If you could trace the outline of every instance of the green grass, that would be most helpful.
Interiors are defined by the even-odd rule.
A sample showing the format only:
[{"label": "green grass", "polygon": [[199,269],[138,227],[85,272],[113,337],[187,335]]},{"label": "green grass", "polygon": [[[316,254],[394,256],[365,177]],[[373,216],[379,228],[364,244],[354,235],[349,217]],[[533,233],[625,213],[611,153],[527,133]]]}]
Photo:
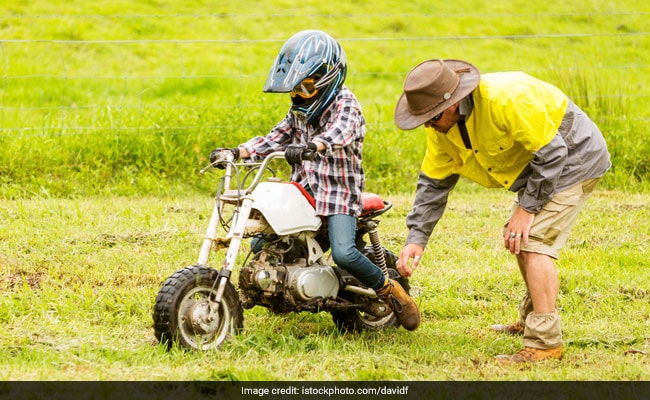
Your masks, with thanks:
[{"label": "green grass", "polygon": [[[247,12],[250,1],[204,2],[10,0],[0,3],[0,291],[0,380],[263,380],[650,380],[648,352],[650,348],[649,239],[650,139],[647,77],[650,63],[646,0],[627,0],[547,3],[519,1],[444,3],[426,1],[364,0],[351,2],[263,1]],[[153,301],[161,283],[177,269],[195,263],[211,208],[214,178],[198,175],[213,147],[234,145],[254,135],[266,133],[287,111],[287,96],[261,93],[269,68],[283,41],[299,29],[322,28],[340,40],[348,55],[348,83],[362,103],[368,126],[364,155],[369,189],[387,196],[396,204],[379,227],[386,246],[398,253],[406,236],[405,221],[425,144],[422,129],[403,133],[393,124],[393,110],[408,70],[427,58],[461,58],[472,62],[484,72],[522,70],[558,85],[594,118],[606,137],[614,165],[583,213],[558,264],[560,275],[560,307],[565,337],[565,360],[528,367],[502,368],[491,359],[496,354],[517,351],[522,340],[490,333],[489,324],[514,321],[523,286],[514,260],[501,246],[500,227],[508,212],[511,193],[487,190],[462,180],[412,282],[424,319],[416,333],[397,328],[375,333],[339,334],[328,314],[271,315],[258,307],[245,312],[245,331],[217,352],[166,351],[155,343],[151,317]]]},{"label": "green grass", "polygon": [[516,1],[498,2],[470,1],[459,11],[455,4],[433,4],[423,1],[403,3],[395,0],[340,2],[335,6],[310,0],[289,6],[279,1],[261,2],[253,12],[243,12],[245,1],[230,1],[216,6],[193,1],[180,3],[124,2],[103,3],[11,0],[0,5],[0,198],[21,198],[45,193],[57,197],[182,193],[199,188],[203,181],[196,175],[213,147],[231,147],[254,135],[266,133],[288,110],[287,96],[261,93],[266,75],[283,41],[300,29],[321,28],[339,39],[347,52],[349,70],[347,82],[361,101],[369,128],[364,153],[371,191],[409,192],[424,152],[423,131],[402,132],[395,127],[392,114],[408,70],[427,58],[461,58],[473,62],[483,72],[522,70],[558,85],[599,124],[610,147],[614,167],[601,183],[605,188],[646,193],[650,187],[650,130],[648,126],[650,104],[646,80],[650,58],[645,49],[650,47],[646,21],[650,6],[639,0],[572,2],[553,5]]},{"label": "green grass", "polygon": [[[487,380],[649,380],[650,284],[649,276],[650,212],[647,195],[609,191],[598,191],[587,205],[559,262],[560,284],[559,306],[564,325],[565,360],[528,367],[504,368],[491,359],[495,354],[515,352],[522,340],[489,332],[490,324],[515,321],[523,285],[514,260],[501,246],[500,227],[507,214],[512,195],[461,182],[411,284],[424,318],[421,326],[415,333],[396,328],[374,333],[344,334],[337,331],[328,313],[279,316],[257,307],[244,313],[244,331],[218,351],[203,353],[174,349],[169,352],[155,342],[151,316],[154,298],[161,283],[177,269],[195,263],[212,203],[209,195],[190,195],[183,197],[96,197],[76,199],[38,198],[0,201],[0,293],[0,358],[4,361],[0,380]],[[390,197],[395,206],[381,223],[381,235],[387,247],[398,253],[405,235],[404,218],[410,206],[411,196]]]}]

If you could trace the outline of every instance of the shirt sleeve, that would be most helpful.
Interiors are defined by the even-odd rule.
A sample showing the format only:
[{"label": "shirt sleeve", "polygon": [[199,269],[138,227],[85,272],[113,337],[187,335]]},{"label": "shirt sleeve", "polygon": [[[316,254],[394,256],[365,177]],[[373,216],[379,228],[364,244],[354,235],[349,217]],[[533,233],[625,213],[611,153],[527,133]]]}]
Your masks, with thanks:
[{"label": "shirt sleeve", "polygon": [[549,143],[534,153],[534,157],[530,164],[532,172],[527,181],[525,189],[519,199],[520,206],[525,210],[532,213],[538,213],[542,208],[553,196],[557,183],[562,172],[567,159],[568,150],[565,141],[558,132]]},{"label": "shirt sleeve", "polygon": [[281,122],[280,121],[266,136],[256,136],[239,146],[244,147],[249,154],[252,161],[256,161],[265,157],[269,154],[276,151],[281,151],[285,149],[287,145],[291,144],[293,140],[293,135],[292,120],[293,116],[290,111]]},{"label": "shirt sleeve", "polygon": [[502,129],[510,134],[513,140],[519,143],[533,155],[529,165],[531,171],[519,200],[521,206],[527,211],[533,213],[538,213],[542,208],[552,197],[566,161],[568,152],[565,141],[559,133],[557,119],[558,115],[563,115],[566,109],[566,96],[557,89],[546,84],[531,84],[531,82],[522,82],[508,86],[508,91],[504,91],[498,107],[494,107],[496,119],[503,124]]},{"label": "shirt sleeve", "polygon": [[365,131],[364,127],[365,123],[362,112],[358,104],[353,98],[343,97],[341,101],[336,102],[332,105],[337,108],[329,114],[331,118],[324,119],[324,126],[322,126],[320,134],[313,139],[325,144],[328,150],[337,149],[348,146],[359,139],[359,136],[365,136]]},{"label": "shirt sleeve", "polygon": [[417,184],[416,194],[413,207],[406,219],[406,224],[409,230],[406,242],[408,244],[417,244],[425,248],[434,228],[442,216],[446,207],[449,193],[454,187],[458,181],[459,175],[452,175],[444,179],[433,179],[420,172]]}]

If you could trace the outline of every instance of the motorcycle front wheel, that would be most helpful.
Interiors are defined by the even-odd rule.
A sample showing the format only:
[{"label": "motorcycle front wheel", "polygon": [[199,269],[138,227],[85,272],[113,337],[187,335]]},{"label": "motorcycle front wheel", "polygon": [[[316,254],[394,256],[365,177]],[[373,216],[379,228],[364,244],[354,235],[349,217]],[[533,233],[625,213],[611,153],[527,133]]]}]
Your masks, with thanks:
[{"label": "motorcycle front wheel", "polygon": [[190,266],[177,271],[164,282],[156,297],[153,315],[155,335],[159,342],[170,348],[176,344],[185,348],[205,350],[220,348],[224,342],[243,328],[243,311],[236,290],[230,281],[226,282],[224,293],[218,305],[213,301],[216,294],[215,280],[219,273],[214,269],[201,266]]}]

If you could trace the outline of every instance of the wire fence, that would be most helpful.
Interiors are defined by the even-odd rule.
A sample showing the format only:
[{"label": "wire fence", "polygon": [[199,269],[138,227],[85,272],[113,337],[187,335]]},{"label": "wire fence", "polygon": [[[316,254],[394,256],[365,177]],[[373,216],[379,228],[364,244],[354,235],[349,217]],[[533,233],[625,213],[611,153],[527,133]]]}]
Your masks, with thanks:
[{"label": "wire fence", "polygon": [[[50,38],[0,38],[0,131],[4,135],[84,134],[92,131],[148,132],[170,129],[178,131],[200,129],[236,129],[244,124],[252,128],[263,128],[266,114],[286,112],[286,98],[260,94],[269,67],[286,37],[263,28],[253,38],[159,38],[153,39],[103,38],[99,28],[86,39],[75,33],[78,25],[145,25],[170,20],[177,24],[200,21],[207,25],[229,18],[230,22],[274,20],[276,24],[306,16],[301,14],[208,14],[178,13],[174,14],[62,15],[0,16],[0,22],[19,19],[21,23],[63,22],[71,26]],[[404,78],[412,66],[427,58],[463,58],[476,64],[484,72],[519,69],[558,84],[575,100],[589,107],[623,109],[616,117],[647,121],[650,92],[647,78],[650,74],[650,33],[637,29],[650,13],[640,12],[588,13],[394,14],[313,14],[306,22],[326,19],[333,26],[341,20],[349,24],[354,20],[386,17],[386,30],[382,35],[343,31],[336,36],[348,53],[349,71],[347,81],[360,99],[376,129],[393,130],[392,111]],[[424,28],[420,35],[400,35],[401,24],[444,19],[473,22],[479,19],[487,26],[482,34],[441,34]],[[526,27],[541,19],[558,20],[558,32],[537,32]],[[511,32],[491,31],[490,22],[505,20],[517,21]],[[591,30],[588,23],[594,19],[611,20],[606,31]],[[231,118],[257,109],[250,117]],[[586,21],[580,25],[575,24],[576,19]]]}]

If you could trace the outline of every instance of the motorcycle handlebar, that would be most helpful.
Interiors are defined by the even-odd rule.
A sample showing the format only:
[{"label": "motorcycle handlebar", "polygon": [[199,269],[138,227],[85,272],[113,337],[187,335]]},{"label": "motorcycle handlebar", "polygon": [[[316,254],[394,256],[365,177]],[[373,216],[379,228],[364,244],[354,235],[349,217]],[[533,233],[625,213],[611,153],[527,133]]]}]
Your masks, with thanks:
[{"label": "motorcycle handlebar", "polygon": [[251,185],[247,188],[247,192],[251,192],[260,182],[265,172],[268,168],[269,163],[273,160],[277,158],[285,158],[285,151],[277,151],[271,153],[265,157],[261,164],[260,163],[259,169],[255,176]]},{"label": "motorcycle handlebar", "polygon": [[312,150],[307,148],[308,149],[303,150],[302,155],[302,159],[305,160],[312,161],[315,159],[316,153],[316,152]]},{"label": "motorcycle handlebar", "polygon": [[[261,162],[249,163],[252,166],[256,166],[258,170],[254,177],[253,182],[243,191],[248,193],[252,192],[262,179],[265,171],[270,168],[268,166],[271,161],[278,158],[285,158],[285,151],[277,151],[271,153],[264,158]],[[231,152],[226,151],[218,154],[214,162],[202,169],[199,173],[203,174],[211,168],[215,168],[219,165],[225,165],[226,176],[230,176],[233,166],[236,168],[234,157]],[[304,154],[302,159],[309,160],[313,160],[315,156],[314,152],[310,151],[311,155]]]}]

